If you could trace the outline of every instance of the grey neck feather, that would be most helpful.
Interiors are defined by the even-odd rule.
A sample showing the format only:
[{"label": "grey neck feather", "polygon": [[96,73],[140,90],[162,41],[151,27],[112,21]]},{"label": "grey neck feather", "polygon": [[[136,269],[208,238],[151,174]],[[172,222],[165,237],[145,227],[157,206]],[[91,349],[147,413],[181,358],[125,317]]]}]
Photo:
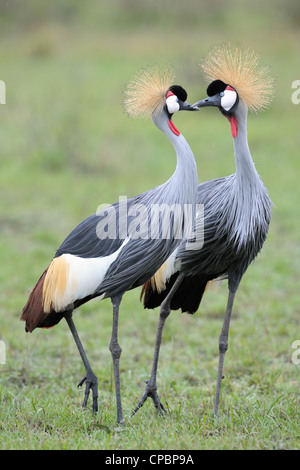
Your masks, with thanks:
[{"label": "grey neck feather", "polygon": [[238,134],[234,141],[234,151],[236,164],[235,183],[231,187],[232,191],[231,196],[231,207],[228,214],[228,221],[234,228],[231,232],[239,244],[247,243],[248,238],[255,238],[257,229],[267,231],[268,226],[271,213],[271,203],[266,189],[257,172],[250,153],[247,137],[247,116],[248,110],[246,105],[241,100],[236,113],[236,117],[238,125]]},{"label": "grey neck feather", "polygon": [[[170,183],[174,192],[173,199],[175,194],[183,190],[186,195],[185,200],[188,202],[194,202],[195,200],[197,189],[197,167],[193,153],[188,143],[182,134],[178,136],[173,133],[169,127],[168,122],[168,117],[166,112],[163,110],[160,114],[152,115],[152,119],[154,123],[161,131],[165,133],[171,142],[175,150],[177,158],[177,162],[176,169],[174,173],[167,183]],[[171,198],[172,194],[170,194]]]},{"label": "grey neck feather", "polygon": [[238,181],[244,184],[250,183],[257,182],[258,176],[256,169],[251,156],[248,144],[247,133],[247,118],[248,110],[246,105],[240,100],[238,108],[235,115],[237,120],[238,126],[238,134],[234,141],[234,150],[236,165],[236,176]]},{"label": "grey neck feather", "polygon": [[[190,210],[185,213],[185,217],[184,224],[192,229],[194,217],[198,182],[196,162],[191,148],[182,134],[178,136],[173,133],[169,127],[168,122],[168,116],[164,108],[161,113],[159,113],[151,116],[154,123],[161,131],[165,133],[170,140],[175,150],[177,158],[177,163],[175,171],[169,180],[159,188],[163,188],[163,192],[160,196],[160,202],[167,204],[180,204],[183,208],[184,204],[191,205]],[[182,220],[179,227],[182,228]]]}]

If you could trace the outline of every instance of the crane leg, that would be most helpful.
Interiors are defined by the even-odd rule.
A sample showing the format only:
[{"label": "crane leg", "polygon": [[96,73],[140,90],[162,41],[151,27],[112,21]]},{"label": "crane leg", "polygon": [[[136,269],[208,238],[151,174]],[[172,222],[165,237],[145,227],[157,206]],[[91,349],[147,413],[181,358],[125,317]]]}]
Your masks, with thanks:
[{"label": "crane leg", "polygon": [[214,410],[214,416],[216,417],[218,414],[219,403],[221,387],[221,382],[223,378],[223,370],[225,354],[228,348],[228,339],[231,314],[235,296],[235,292],[229,291],[228,299],[225,316],[221,333],[219,339],[219,360],[217,381]]},{"label": "crane leg", "polygon": [[81,342],[76,328],[72,316],[72,311],[65,313],[65,318],[72,334],[76,344],[84,365],[86,372],[86,376],[79,382],[78,387],[82,386],[84,382],[86,382],[84,399],[82,405],[85,410],[87,403],[90,391],[92,389],[93,403],[93,413],[96,413],[98,410],[98,381],[96,376],[92,370]]},{"label": "crane leg", "polygon": [[118,326],[119,312],[119,308],[122,298],[122,296],[111,298],[113,306],[113,321],[112,334],[110,343],[109,348],[112,356],[114,373],[115,389],[116,396],[117,414],[117,423],[124,426],[123,414],[122,409],[121,398],[120,377],[119,362],[122,350],[118,342]]},{"label": "crane leg", "polygon": [[165,322],[170,313],[170,307],[171,301],[176,291],[183,280],[184,276],[179,275],[172,288],[162,303],[160,308],[160,312],[158,324],[156,334],[156,338],[152,368],[150,379],[146,382],[146,386],[145,391],[140,400],[138,404],[132,413],[131,417],[143,406],[148,397],[152,398],[153,401],[158,413],[162,415],[166,413],[166,409],[159,399],[157,392],[157,386],[156,382],[158,363],[160,349],[162,338],[162,334]]}]

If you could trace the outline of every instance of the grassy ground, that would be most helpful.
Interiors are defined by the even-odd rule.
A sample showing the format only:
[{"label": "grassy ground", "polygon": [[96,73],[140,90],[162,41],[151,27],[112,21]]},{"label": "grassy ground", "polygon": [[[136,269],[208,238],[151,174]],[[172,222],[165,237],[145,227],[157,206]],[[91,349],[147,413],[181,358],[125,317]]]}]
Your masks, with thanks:
[{"label": "grassy ground", "polygon": [[[292,82],[298,78],[299,39],[296,20],[298,11],[296,1],[285,2],[286,10],[271,6],[242,8],[240,2],[231,1],[226,12],[217,1],[204,5],[200,13],[192,0],[190,13],[175,2],[163,8],[146,2],[138,8],[136,1],[128,2],[128,9],[97,8],[72,13],[65,0],[57,10],[32,0],[30,9],[1,9],[1,58],[0,79],[6,82],[6,105],[1,105],[0,148],[0,224],[1,228],[0,263],[0,337],[6,344],[6,364],[0,364],[0,449],[299,449],[299,366],[292,362],[293,342],[300,339],[299,309],[300,251],[299,205],[300,201],[299,176],[299,106],[291,104]],[[218,342],[228,290],[225,284],[215,292],[208,292],[198,313],[192,317],[173,313],[166,323],[158,375],[159,390],[169,412],[165,419],[157,418],[152,403],[148,402],[134,418],[130,415],[144,389],[144,382],[150,372],[158,311],[144,311],[139,302],[139,289],[125,294],[120,315],[121,372],[123,404],[126,427],[120,430],[115,426],[116,416],[113,377],[109,349],[112,316],[110,300],[89,303],[76,312],[75,321],[99,381],[99,414],[94,418],[90,409],[81,412],[82,390],[75,388],[83,373],[83,367],[65,322],[54,329],[25,334],[19,316],[30,290],[64,238],[77,223],[95,211],[100,203],[117,201],[120,195],[131,196],[164,182],[175,168],[175,155],[168,141],[149,120],[132,121],[122,111],[122,92],[128,80],[142,66],[155,63],[173,63],[178,69],[178,82],[186,87],[192,102],[205,96],[205,85],[199,81],[198,63],[209,46],[227,40],[238,41],[261,52],[263,61],[270,65],[277,82],[276,96],[271,109],[258,116],[249,116],[249,141],[254,160],[275,204],[269,236],[262,253],[245,276],[236,299],[225,366],[219,420],[211,420],[217,368]],[[232,142],[228,125],[219,113],[205,110],[196,114],[180,113],[174,120],[190,143],[197,159],[200,181],[232,173],[234,169]]]}]

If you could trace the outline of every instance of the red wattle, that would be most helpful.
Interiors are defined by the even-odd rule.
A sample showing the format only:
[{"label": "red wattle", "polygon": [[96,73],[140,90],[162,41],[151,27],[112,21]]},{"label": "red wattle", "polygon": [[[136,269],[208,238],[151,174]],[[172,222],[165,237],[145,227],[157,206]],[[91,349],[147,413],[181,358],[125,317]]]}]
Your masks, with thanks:
[{"label": "red wattle", "polygon": [[226,87],[226,90],[235,91],[236,93],[236,90],[232,87],[229,85]]},{"label": "red wattle", "polygon": [[231,133],[233,138],[236,138],[238,134],[238,126],[236,118],[233,115],[232,117],[226,116],[230,123],[231,127]]},{"label": "red wattle", "polygon": [[170,120],[168,121],[169,127],[174,134],[178,136],[180,135],[180,131],[175,127],[174,123]]},{"label": "red wattle", "polygon": [[236,138],[238,134],[238,126],[236,118],[232,116],[230,120],[231,127],[231,131],[233,138]]}]

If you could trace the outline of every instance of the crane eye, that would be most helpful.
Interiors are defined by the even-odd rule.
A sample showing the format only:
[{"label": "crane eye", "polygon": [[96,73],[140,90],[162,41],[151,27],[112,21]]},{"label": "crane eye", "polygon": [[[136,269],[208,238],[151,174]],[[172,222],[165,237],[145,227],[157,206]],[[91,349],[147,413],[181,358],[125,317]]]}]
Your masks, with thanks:
[{"label": "crane eye", "polygon": [[224,96],[224,92],[220,92],[220,96],[223,97]]},{"label": "crane eye", "polygon": [[[222,108],[226,111],[228,111],[233,107],[236,102],[237,98],[237,92],[232,89],[225,89],[225,91],[220,93],[221,99],[221,104]],[[223,92],[223,96],[222,94]]]},{"label": "crane eye", "polygon": [[180,107],[179,102],[178,104],[178,99],[175,94],[170,94],[166,99],[166,104],[169,114],[173,114],[178,111],[179,111]]}]

